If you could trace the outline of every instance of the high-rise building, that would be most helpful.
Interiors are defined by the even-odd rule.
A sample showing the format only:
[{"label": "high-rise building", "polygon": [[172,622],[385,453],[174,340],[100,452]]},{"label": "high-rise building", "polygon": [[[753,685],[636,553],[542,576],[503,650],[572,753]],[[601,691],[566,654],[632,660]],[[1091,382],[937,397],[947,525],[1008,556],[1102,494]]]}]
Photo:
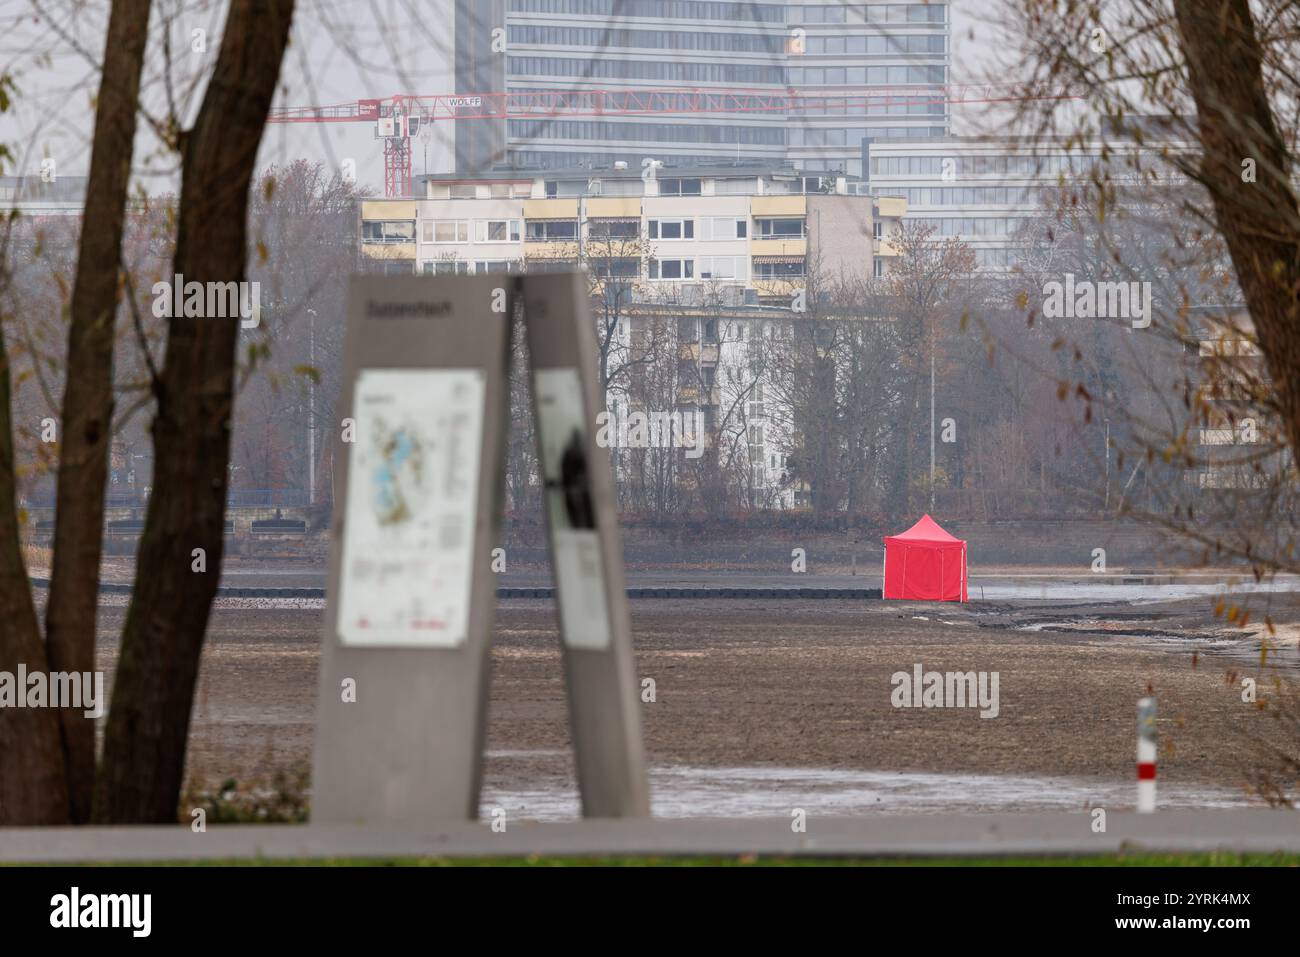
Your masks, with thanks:
[{"label": "high-rise building", "polygon": [[[1065,187],[1091,182],[1104,169],[1104,180],[1120,187],[1155,188],[1154,171],[1161,174],[1158,181],[1168,188],[1181,189],[1182,177],[1164,167],[1158,158],[1163,151],[1187,151],[1193,145],[1170,135],[1157,116],[1141,122],[1142,140],[1122,128],[1088,140],[1053,138],[1022,139],[1008,136],[961,136],[871,143],[864,178],[873,197],[897,197],[907,201],[907,221],[932,228],[933,239],[958,238],[974,252],[978,269],[1003,271],[1015,267],[1026,246],[1034,242],[1033,221],[1049,218]],[[1144,176],[1136,176],[1131,164],[1134,156],[1143,157]]]},{"label": "high-rise building", "polygon": [[[512,92],[692,90],[660,111],[520,119],[462,120],[457,123],[457,169],[470,174],[495,168],[606,167],[619,160],[635,167],[647,156],[675,164],[777,161],[802,170],[862,175],[863,142],[889,138],[943,136],[950,132],[944,86],[948,79],[950,26],[947,0],[912,3],[780,3],[731,0],[456,0],[456,93]],[[698,108],[700,95],[741,93],[800,94],[803,99],[784,108],[728,112]]]}]

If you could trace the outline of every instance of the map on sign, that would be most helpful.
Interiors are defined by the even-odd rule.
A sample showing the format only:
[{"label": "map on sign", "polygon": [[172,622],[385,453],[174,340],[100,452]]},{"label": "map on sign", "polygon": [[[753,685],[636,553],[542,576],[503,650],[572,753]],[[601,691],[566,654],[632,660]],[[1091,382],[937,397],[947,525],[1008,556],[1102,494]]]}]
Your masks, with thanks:
[{"label": "map on sign", "polygon": [[341,640],[346,645],[457,647],[467,636],[485,384],[481,370],[451,370],[362,370],[358,377],[354,400],[355,437],[350,449],[339,589],[337,629]]}]

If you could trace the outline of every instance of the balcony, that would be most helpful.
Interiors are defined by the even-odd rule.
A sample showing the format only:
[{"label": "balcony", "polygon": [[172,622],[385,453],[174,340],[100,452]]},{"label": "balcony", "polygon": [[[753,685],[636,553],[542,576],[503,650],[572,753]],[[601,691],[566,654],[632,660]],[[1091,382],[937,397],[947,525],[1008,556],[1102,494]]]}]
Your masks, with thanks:
[{"label": "balcony", "polygon": [[752,239],[750,246],[750,254],[756,256],[774,256],[798,258],[806,256],[807,252],[807,240],[803,237],[785,237],[781,238]]},{"label": "balcony", "polygon": [[711,388],[706,388],[699,385],[688,385],[678,387],[676,401],[678,406],[707,408],[711,406],[715,407],[721,404],[721,387],[716,385]]},{"label": "balcony", "polygon": [[401,260],[412,261],[416,259],[416,244],[412,242],[387,242],[383,243],[362,243],[361,250],[363,258],[379,261],[394,260]]}]

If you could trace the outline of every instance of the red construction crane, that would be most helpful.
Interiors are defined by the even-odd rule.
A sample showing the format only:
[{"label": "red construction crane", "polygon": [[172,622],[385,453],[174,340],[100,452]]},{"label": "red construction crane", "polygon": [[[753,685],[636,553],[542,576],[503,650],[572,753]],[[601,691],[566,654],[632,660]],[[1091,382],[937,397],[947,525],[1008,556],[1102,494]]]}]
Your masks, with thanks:
[{"label": "red construction crane", "polygon": [[386,197],[411,196],[411,139],[423,123],[456,120],[548,119],[587,116],[776,113],[828,116],[828,109],[847,111],[854,107],[882,107],[901,102],[921,103],[969,104],[1077,98],[1072,94],[1040,94],[1012,93],[1013,86],[946,86],[938,87],[879,86],[808,92],[788,88],[782,91],[685,88],[617,90],[590,89],[471,94],[395,95],[387,99],[365,99],[329,106],[273,107],[268,123],[311,123],[374,122],[377,137],[384,140]]}]

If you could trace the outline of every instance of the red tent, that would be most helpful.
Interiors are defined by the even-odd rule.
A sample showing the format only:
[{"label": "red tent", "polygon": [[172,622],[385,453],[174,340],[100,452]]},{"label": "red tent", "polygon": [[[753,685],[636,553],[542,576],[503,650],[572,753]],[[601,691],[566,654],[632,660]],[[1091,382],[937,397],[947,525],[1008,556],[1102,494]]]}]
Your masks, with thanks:
[{"label": "red tent", "polygon": [[899,599],[967,602],[967,544],[943,530],[927,513],[911,528],[899,535],[885,537],[884,581],[883,594],[884,599]]}]

